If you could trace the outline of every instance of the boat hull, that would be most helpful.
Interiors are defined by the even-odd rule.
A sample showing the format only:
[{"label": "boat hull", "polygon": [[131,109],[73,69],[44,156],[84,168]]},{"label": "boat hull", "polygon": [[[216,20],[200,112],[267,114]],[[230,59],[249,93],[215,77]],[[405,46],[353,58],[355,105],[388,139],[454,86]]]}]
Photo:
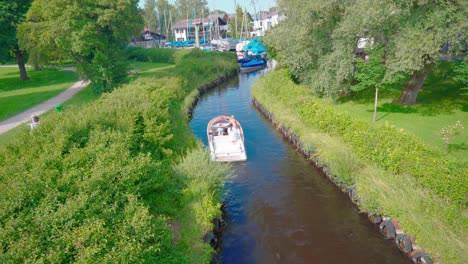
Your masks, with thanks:
[{"label": "boat hull", "polygon": [[237,120],[236,121],[237,131],[228,134],[228,130],[230,117],[226,116],[218,116],[210,121],[207,127],[207,132],[208,140],[210,151],[210,156],[213,161],[222,161],[226,162],[243,161],[247,160],[247,157],[244,145],[244,136],[242,128]]},{"label": "boat hull", "polygon": [[246,72],[250,72],[265,68],[266,66],[266,64],[262,65],[249,67],[242,67],[241,66],[240,71],[244,73]]},{"label": "boat hull", "polygon": [[255,56],[254,58],[249,58],[251,59],[245,62],[240,65],[240,71],[243,72],[249,72],[261,69],[267,66],[267,61],[259,56]]}]

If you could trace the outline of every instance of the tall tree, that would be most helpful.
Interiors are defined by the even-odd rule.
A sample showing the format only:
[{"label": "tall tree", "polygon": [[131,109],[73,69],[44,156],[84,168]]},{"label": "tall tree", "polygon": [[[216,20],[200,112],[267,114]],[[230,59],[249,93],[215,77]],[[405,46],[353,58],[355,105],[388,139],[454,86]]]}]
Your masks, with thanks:
[{"label": "tall tree", "polygon": [[144,17],[145,27],[146,27],[150,30],[155,31],[159,23],[158,18],[157,20],[156,0],[145,0],[144,9]]},{"label": "tall tree", "polygon": [[209,10],[207,5],[208,5],[206,0],[176,0],[175,5],[177,9],[177,18],[180,19],[186,19],[188,13],[188,15],[190,19],[193,10],[195,10],[196,17],[201,17],[201,13],[208,14]]},{"label": "tall tree", "polygon": [[391,82],[400,72],[412,76],[401,95],[400,102],[407,104],[415,103],[419,91],[434,62],[440,58],[442,46],[447,46],[448,58],[456,56],[466,56],[466,18],[468,14],[467,1],[432,1],[420,0],[408,1],[362,0],[349,1],[341,0],[334,1],[322,0],[280,0],[280,6],[288,9],[288,19],[266,36],[266,42],[276,48],[283,63],[287,65],[298,80],[307,84],[319,95],[336,96],[349,90],[354,73],[355,51],[357,41],[362,37],[373,38],[383,44],[387,69],[383,82]]},{"label": "tall tree", "polygon": [[247,11],[242,9],[240,5],[236,5],[236,10],[235,17],[231,18],[230,21],[230,32],[231,30],[230,36],[235,38],[239,38],[242,36],[246,36],[248,31],[252,29],[250,22],[252,22],[251,16],[247,13]]},{"label": "tall tree", "polygon": [[171,11],[175,16],[175,6],[169,3],[168,0],[157,0],[156,3],[156,7],[157,11],[160,16],[165,13],[167,14],[165,15],[169,15],[169,11]]},{"label": "tall tree", "polygon": [[129,42],[130,36],[141,30],[142,18],[139,14],[137,8],[138,0],[71,0],[67,1],[57,0],[35,0],[27,14],[27,20],[19,28],[19,37],[26,47],[32,47],[36,42],[42,47],[47,47],[48,52],[44,54],[44,60],[49,60],[53,57],[67,56],[74,59],[78,65],[78,70],[84,78],[92,81],[104,91],[111,89],[126,77],[126,63],[124,59],[124,50]]},{"label": "tall tree", "polygon": [[348,48],[344,50],[337,48],[335,49],[332,33],[342,19],[342,15],[344,11],[343,1],[311,0],[280,0],[279,5],[288,9],[288,19],[281,23],[271,31],[267,32],[264,39],[268,45],[276,48],[280,62],[288,66],[295,79],[310,86],[315,93],[319,95],[332,96],[339,94],[350,81],[352,74],[344,69],[352,68],[352,60],[348,62],[347,67],[339,67],[344,61],[337,58],[350,51]]},{"label": "tall tree", "polygon": [[17,28],[19,24],[25,20],[25,15],[31,5],[32,0],[18,0],[14,1],[8,0],[0,0],[0,53],[3,53],[4,56],[9,54],[4,54],[10,52],[14,54],[17,63],[19,68],[21,80],[26,80],[28,79],[24,61],[25,51],[19,47],[17,37]]},{"label": "tall tree", "polygon": [[176,10],[175,6],[169,3],[168,0],[157,0],[156,5],[157,12],[159,17],[159,24],[161,24],[161,20],[164,15],[164,17],[165,21],[163,22],[165,29],[165,31],[163,31],[163,34],[167,34],[168,39],[169,39],[171,32],[170,33],[168,27],[174,24],[174,21],[170,21],[170,19],[174,18],[176,14]]},{"label": "tall tree", "polygon": [[[455,57],[462,57],[467,60],[466,51],[468,26],[466,20],[468,16],[468,3],[465,1],[414,1],[410,4],[401,6],[400,9],[404,11],[399,17],[400,23],[389,39],[387,47],[387,65],[389,69],[388,76],[390,77],[399,72],[403,72],[412,76],[402,92],[400,98],[400,102],[404,104],[414,104],[424,81],[432,69],[435,62],[443,57],[447,59]],[[441,49],[445,45],[445,50]]]}]

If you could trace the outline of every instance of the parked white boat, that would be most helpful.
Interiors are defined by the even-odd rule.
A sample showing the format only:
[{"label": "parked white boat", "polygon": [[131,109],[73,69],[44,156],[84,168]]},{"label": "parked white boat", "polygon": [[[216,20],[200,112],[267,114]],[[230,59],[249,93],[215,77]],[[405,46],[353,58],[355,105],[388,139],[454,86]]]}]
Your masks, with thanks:
[{"label": "parked white boat", "polygon": [[235,120],[235,126],[230,126],[230,116],[219,116],[214,118],[208,123],[207,130],[208,141],[211,154],[211,159],[215,161],[245,161],[247,157],[244,145],[244,137],[243,130],[239,122]]}]

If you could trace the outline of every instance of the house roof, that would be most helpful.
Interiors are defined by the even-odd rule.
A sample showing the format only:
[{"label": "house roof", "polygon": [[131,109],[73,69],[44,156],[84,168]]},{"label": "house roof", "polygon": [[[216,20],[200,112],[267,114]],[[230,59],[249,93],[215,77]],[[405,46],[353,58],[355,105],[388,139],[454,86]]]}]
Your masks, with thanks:
[{"label": "house roof", "polygon": [[188,25],[190,25],[190,20],[192,25],[201,24],[207,25],[210,20],[210,23],[217,19],[220,26],[221,25],[226,25],[227,23],[220,17],[216,15],[211,15],[206,18],[201,19],[203,18],[186,19],[178,20],[174,26],[174,29],[178,29],[187,28]]},{"label": "house roof", "polygon": [[259,20],[264,20],[270,18],[275,15],[280,15],[278,16],[285,15],[286,13],[286,9],[284,8],[282,9],[278,9],[276,8],[271,11],[261,11],[257,12],[256,18]]},{"label": "house roof", "polygon": [[147,30],[147,28],[145,28],[145,30],[141,32],[141,34],[140,35],[136,37],[132,37],[132,42],[141,41],[158,40],[158,39],[165,40],[166,40],[166,36]]}]

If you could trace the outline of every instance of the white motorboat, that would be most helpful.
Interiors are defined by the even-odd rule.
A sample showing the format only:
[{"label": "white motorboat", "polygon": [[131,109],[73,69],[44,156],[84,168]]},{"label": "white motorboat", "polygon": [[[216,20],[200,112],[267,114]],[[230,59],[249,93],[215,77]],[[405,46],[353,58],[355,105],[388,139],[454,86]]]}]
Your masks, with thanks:
[{"label": "white motorboat", "polygon": [[219,116],[214,118],[208,123],[207,130],[208,141],[211,154],[211,159],[214,161],[245,161],[247,157],[244,145],[244,137],[243,130],[239,122],[235,120],[235,126],[230,126],[230,116]]}]

